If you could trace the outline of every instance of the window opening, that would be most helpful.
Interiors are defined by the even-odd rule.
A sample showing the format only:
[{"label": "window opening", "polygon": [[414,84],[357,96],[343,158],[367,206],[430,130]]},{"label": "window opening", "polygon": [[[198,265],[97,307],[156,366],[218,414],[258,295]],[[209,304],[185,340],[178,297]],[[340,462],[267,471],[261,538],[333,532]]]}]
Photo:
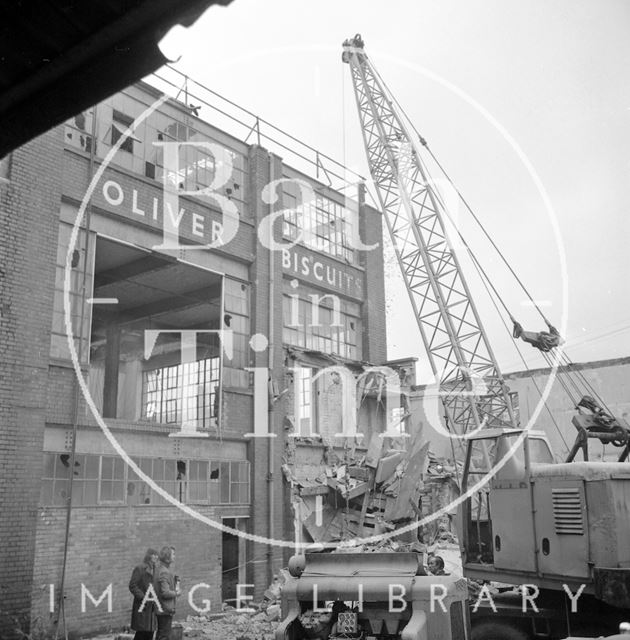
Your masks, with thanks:
[{"label": "window opening", "polygon": [[[134,119],[118,111],[114,110],[113,113],[111,131],[111,146],[115,145],[123,135],[126,129],[133,123]],[[119,149],[126,152],[133,154],[134,150],[134,137],[129,134],[122,143]]]},{"label": "window opening", "polygon": [[[103,416],[137,421],[144,420],[158,424],[171,425],[179,430],[191,428],[198,430],[219,429],[219,415],[221,380],[221,345],[217,332],[221,327],[221,313],[223,280],[221,276],[166,257],[98,236],[96,242],[94,277],[94,298],[116,299],[116,305],[94,305],[92,318],[89,378],[90,392]],[[196,337],[196,353],[182,363],[182,331],[200,330]],[[147,331],[159,332],[154,343],[146,342],[149,353],[144,350]]]}]

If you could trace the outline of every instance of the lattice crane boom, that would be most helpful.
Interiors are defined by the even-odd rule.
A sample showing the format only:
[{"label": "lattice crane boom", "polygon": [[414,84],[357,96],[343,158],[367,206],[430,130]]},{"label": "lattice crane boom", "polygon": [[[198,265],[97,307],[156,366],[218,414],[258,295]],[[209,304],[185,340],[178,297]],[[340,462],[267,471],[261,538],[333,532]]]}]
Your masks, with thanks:
[{"label": "lattice crane boom", "polygon": [[518,426],[513,399],[503,379],[472,298],[457,257],[448,238],[443,207],[421,158],[419,149],[392,97],[365,53],[363,40],[358,35],[344,43],[342,60],[350,67],[363,138],[371,174],[413,309],[433,372],[440,382],[440,392],[447,418],[459,435],[487,426]]}]

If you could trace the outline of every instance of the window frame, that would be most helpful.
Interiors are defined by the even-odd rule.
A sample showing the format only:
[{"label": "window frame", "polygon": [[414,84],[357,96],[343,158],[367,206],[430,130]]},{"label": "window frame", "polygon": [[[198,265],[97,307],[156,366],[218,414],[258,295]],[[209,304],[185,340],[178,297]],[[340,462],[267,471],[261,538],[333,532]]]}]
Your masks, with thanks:
[{"label": "window frame", "polygon": [[[113,147],[123,136],[126,129],[133,124],[134,118],[116,109],[113,109],[112,114],[112,119],[110,139],[110,145]],[[134,137],[130,134],[122,143],[119,148],[119,150],[134,155]]]}]

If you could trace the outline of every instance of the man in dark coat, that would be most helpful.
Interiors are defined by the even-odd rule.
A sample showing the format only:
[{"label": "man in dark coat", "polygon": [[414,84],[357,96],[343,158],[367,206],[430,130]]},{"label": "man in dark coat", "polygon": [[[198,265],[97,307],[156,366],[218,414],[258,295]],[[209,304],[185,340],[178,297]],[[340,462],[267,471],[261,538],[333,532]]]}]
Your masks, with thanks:
[{"label": "man in dark coat", "polygon": [[[155,596],[153,588],[154,577],[158,558],[158,551],[149,548],[144,557],[143,562],[134,568],[129,584],[129,589],[134,597],[130,628],[136,632],[133,640],[152,640],[157,624],[155,606]],[[152,591],[147,597],[147,590],[152,586]]]},{"label": "man in dark coat", "polygon": [[155,582],[159,606],[156,611],[157,615],[157,631],[156,640],[169,640],[172,624],[173,617],[175,613],[176,599],[181,592],[178,578],[172,573],[171,566],[175,559],[175,549],[169,546],[165,546],[160,550],[159,557],[159,563]]}]

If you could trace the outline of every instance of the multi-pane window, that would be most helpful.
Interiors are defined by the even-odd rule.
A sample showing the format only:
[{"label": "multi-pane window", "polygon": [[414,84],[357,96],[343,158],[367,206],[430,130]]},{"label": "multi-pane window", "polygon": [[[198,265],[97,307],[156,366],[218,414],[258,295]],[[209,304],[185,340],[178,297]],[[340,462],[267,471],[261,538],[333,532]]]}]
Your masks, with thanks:
[{"label": "multi-pane window", "polygon": [[209,500],[209,461],[190,461],[188,475],[188,500],[192,503],[207,503]]},{"label": "multi-pane window", "polygon": [[[85,299],[91,296],[94,252],[94,236],[90,235],[90,242],[86,244],[85,232],[81,231],[78,235],[71,257],[71,265],[69,283],[70,312],[75,349],[82,362],[88,362],[91,314],[91,305],[84,304],[83,290],[85,286]],[[60,223],[59,230],[57,251],[50,354],[52,358],[70,359],[70,354],[64,316],[64,297],[65,269],[72,228],[70,224]]]},{"label": "multi-pane window", "polygon": [[250,499],[249,492],[249,463],[245,461],[212,461],[210,467],[210,500],[212,504],[232,504],[249,503]]},{"label": "multi-pane window", "polygon": [[[132,134],[126,137],[112,160],[114,164],[121,165],[134,172],[162,183],[164,179],[178,189],[194,193],[212,185],[217,194],[233,202],[241,215],[247,215],[247,209],[244,205],[247,198],[247,159],[246,154],[231,147],[228,141],[208,125],[167,104],[136,125]],[[118,93],[96,106],[96,140],[92,140],[92,116],[94,109],[83,113],[67,121],[65,125],[66,145],[89,152],[94,144],[97,156],[102,159],[121,138],[126,130],[146,109],[146,104],[140,99],[132,95],[133,89],[129,92]],[[164,148],[158,144],[164,142],[201,143],[197,144],[183,144],[179,146],[179,162],[176,170],[164,167]]]},{"label": "multi-pane window", "polygon": [[[153,499],[152,491],[149,484],[136,475],[133,471],[129,470],[128,473],[129,480],[128,487],[128,500],[130,504],[153,504]],[[141,471],[149,477],[153,477],[153,465],[154,459],[148,458],[134,459],[134,462],[137,464]]]},{"label": "multi-pane window", "polygon": [[125,501],[125,463],[121,458],[112,456],[101,456],[101,465],[99,495],[99,503],[120,503]]},{"label": "multi-pane window", "polygon": [[313,382],[314,370],[308,367],[298,367],[294,370],[295,408],[295,412],[297,420],[297,434],[304,436],[308,436],[318,432],[316,392],[316,383]]},{"label": "multi-pane window", "polygon": [[189,425],[195,429],[204,429],[216,424],[219,384],[220,358],[214,357],[183,364],[177,364],[150,370],[143,372],[142,395],[142,417],[161,423]]},{"label": "multi-pane window", "polygon": [[[157,484],[169,494],[181,501],[185,495],[185,486],[182,486],[182,477],[178,477],[178,461],[171,459],[153,459],[152,472],[150,476]],[[167,500],[155,492],[153,492],[152,504],[168,504]]]},{"label": "multi-pane window", "polygon": [[294,294],[283,296],[283,315],[284,319],[283,342],[287,344],[320,351],[356,360],[361,358],[361,321],[359,316],[360,308],[358,304],[345,301],[339,301],[339,308],[335,309],[324,296],[317,304],[318,309],[317,316],[314,312],[314,300],[299,298]]},{"label": "multi-pane window", "polygon": [[225,311],[223,320],[224,328],[232,332],[233,345],[233,356],[231,360],[225,360],[224,364],[228,367],[243,369],[249,365],[249,349],[250,329],[249,306],[249,286],[242,282],[226,277],[224,281],[224,307]]},{"label": "multi-pane window", "polygon": [[[67,453],[44,453],[44,466],[41,499],[42,504],[61,506],[66,505],[70,489],[70,477],[71,455]],[[72,505],[77,506],[97,503],[98,499],[99,465],[99,457],[95,456],[75,454],[72,494]]]},{"label": "multi-pane window", "polygon": [[[247,461],[222,461],[149,458],[133,458],[141,471],[170,495],[184,503],[203,504],[247,504],[250,500],[250,467]],[[76,506],[97,505],[165,505],[170,503],[128,467],[121,458],[115,456],[84,454],[76,454],[75,459],[72,492],[72,504]],[[45,453],[41,495],[41,504],[48,506],[65,506],[69,495],[70,453]]]},{"label": "multi-pane window", "polygon": [[[135,462],[143,473],[156,482],[156,484],[170,495],[185,502],[185,486],[184,475],[178,472],[178,467],[185,466],[185,462],[171,459],[133,458]],[[153,490],[149,484],[136,475],[133,471],[129,470],[128,475],[129,479],[128,488],[128,500],[130,504],[145,504],[164,505],[170,503],[157,492]]]},{"label": "multi-pane window", "polygon": [[249,503],[250,498],[249,493],[249,463],[241,461],[230,461],[230,488],[229,503],[244,504]]},{"label": "multi-pane window", "polygon": [[89,110],[84,112],[81,112],[66,122],[64,129],[64,137],[66,144],[89,153],[92,149],[94,142],[92,138],[93,122],[93,110]]},{"label": "multi-pane window", "polygon": [[[167,183],[182,190],[191,191],[199,190],[212,184],[219,170],[224,175],[227,171],[231,173],[236,161],[236,154],[221,146],[217,159],[204,144],[189,144],[180,146],[179,151],[179,165],[176,172],[172,172],[170,167],[164,167],[163,152],[160,145],[156,145],[156,152],[153,157],[155,169],[153,177],[159,180],[163,180],[165,171]],[[157,132],[157,142],[179,142],[202,143],[209,141],[193,128],[176,121],[172,121],[161,131]],[[236,191],[240,190],[241,184],[237,183]]]},{"label": "multi-pane window", "polygon": [[301,202],[301,194],[297,194],[297,186],[287,182],[283,194],[283,206],[284,212],[283,235],[288,239],[294,241],[301,237],[301,244],[344,260],[351,265],[355,262],[355,252],[352,246],[352,237],[354,232],[355,218],[347,208],[320,194],[314,192],[314,199],[309,202]]}]

